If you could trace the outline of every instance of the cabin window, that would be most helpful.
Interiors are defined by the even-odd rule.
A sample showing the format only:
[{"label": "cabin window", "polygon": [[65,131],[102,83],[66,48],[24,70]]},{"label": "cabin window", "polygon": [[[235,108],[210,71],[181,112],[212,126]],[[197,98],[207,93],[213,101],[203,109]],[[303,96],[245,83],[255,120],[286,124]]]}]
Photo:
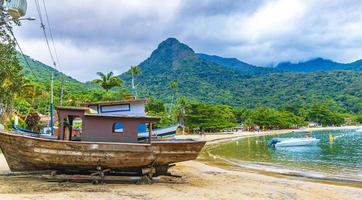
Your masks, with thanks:
[{"label": "cabin window", "polygon": [[142,123],[140,124],[139,124],[137,129],[138,133],[143,133],[148,132],[146,123]]},{"label": "cabin window", "polygon": [[114,122],[113,128],[113,132],[116,133],[123,133],[124,132],[124,128],[122,123],[120,122],[116,122],[115,124]]}]

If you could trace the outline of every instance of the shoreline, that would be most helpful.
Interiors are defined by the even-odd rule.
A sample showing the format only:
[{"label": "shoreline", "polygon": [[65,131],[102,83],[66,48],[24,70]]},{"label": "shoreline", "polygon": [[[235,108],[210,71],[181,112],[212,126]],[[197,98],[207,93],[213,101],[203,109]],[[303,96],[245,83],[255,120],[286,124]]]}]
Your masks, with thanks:
[{"label": "shoreline", "polygon": [[261,136],[285,134],[285,133],[294,132],[307,132],[311,131],[328,130],[340,130],[355,129],[362,128],[362,124],[361,126],[353,126],[331,127],[317,127],[313,128],[295,129],[286,129],[272,130],[256,132],[246,131],[241,132],[223,133],[216,133],[201,135],[190,134],[180,135],[178,135],[174,136],[178,139],[187,139],[187,138],[207,141],[206,145],[210,145],[212,144],[226,142],[240,139],[244,138]]},{"label": "shoreline", "polygon": [[236,162],[212,155],[207,151],[207,148],[211,148],[216,145],[223,143],[241,139],[246,138],[262,136],[266,136],[284,134],[292,132],[304,132],[324,130],[340,130],[357,129],[362,127],[362,126],[345,126],[343,127],[320,127],[316,128],[296,129],[287,129],[267,131],[257,132],[246,132],[230,134],[220,134],[201,136],[197,136],[208,141],[204,149],[204,152],[201,153],[198,160],[209,165],[219,167],[226,169],[230,169],[230,165],[233,170],[245,170],[271,176],[283,176],[291,178],[294,177],[300,177],[308,179],[310,181],[314,181],[321,182],[334,185],[342,185],[355,187],[362,188],[362,181],[357,179],[338,177],[328,174],[311,170],[307,171],[291,169],[287,168],[278,168],[275,166],[267,164],[269,163],[261,164],[256,162],[246,161]]},{"label": "shoreline", "polygon": [[[156,183],[149,185],[129,183],[125,183],[94,185],[90,183],[56,182],[49,182],[34,178],[18,178],[14,177],[0,176],[0,199],[5,200],[19,200],[23,199],[34,200],[41,199],[45,200],[92,199],[165,199],[169,200],[184,199],[212,200],[227,199],[269,199],[273,200],[286,199],[303,199],[307,200],[311,199],[320,200],[329,199],[334,200],[349,199],[359,199],[362,195],[362,189],[351,185],[341,184],[332,182],[308,179],[303,177],[281,175],[249,169],[245,169],[228,166],[223,162],[217,163],[210,163],[200,159],[198,160],[177,163],[175,167],[171,168],[171,173],[182,176],[181,178],[169,177],[161,177]],[[243,134],[231,134],[207,135],[202,138],[208,140],[207,146],[211,146],[216,143],[225,142],[246,137],[259,136],[261,133],[244,132]],[[5,160],[2,154],[0,154],[0,172],[5,173],[9,171]],[[261,134],[280,134],[293,131],[294,130],[280,130],[276,131],[264,132]],[[346,129],[346,127],[338,127],[338,129]]]}]

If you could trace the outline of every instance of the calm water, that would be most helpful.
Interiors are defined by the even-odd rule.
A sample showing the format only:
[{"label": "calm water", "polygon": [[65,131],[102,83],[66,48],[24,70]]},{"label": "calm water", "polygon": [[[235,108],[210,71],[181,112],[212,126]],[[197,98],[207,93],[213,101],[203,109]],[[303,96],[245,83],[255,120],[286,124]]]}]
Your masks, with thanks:
[{"label": "calm water", "polygon": [[[267,169],[296,171],[300,174],[314,174],[317,176],[329,176],[339,178],[356,179],[362,181],[362,132],[357,132],[354,130],[340,130],[336,131],[317,131],[313,132],[314,137],[320,139],[320,143],[316,146],[291,147],[277,148],[268,148],[267,141],[275,136],[263,136],[252,138],[247,138],[226,143],[219,144],[209,149],[208,152],[212,156],[221,158],[246,166],[250,166]],[[299,137],[303,137],[305,133],[288,133],[276,136],[282,138]],[[334,141],[330,143],[329,138],[330,133],[334,136]]]}]

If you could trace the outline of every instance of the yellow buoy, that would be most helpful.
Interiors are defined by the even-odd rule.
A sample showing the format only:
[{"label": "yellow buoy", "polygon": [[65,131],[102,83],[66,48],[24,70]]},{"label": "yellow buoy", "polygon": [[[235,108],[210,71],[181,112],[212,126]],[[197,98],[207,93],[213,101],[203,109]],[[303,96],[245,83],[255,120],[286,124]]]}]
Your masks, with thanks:
[{"label": "yellow buoy", "polygon": [[334,140],[334,138],[332,134],[330,132],[329,137],[329,142],[333,142]]}]

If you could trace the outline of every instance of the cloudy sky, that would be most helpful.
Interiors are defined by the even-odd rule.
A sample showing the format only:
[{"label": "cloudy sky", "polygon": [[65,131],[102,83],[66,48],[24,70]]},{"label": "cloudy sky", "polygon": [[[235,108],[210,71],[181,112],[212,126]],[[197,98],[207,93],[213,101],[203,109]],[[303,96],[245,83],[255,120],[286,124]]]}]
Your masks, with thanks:
[{"label": "cloudy sky", "polygon": [[[121,73],[127,70],[129,66],[138,64],[149,56],[159,43],[169,37],[175,37],[192,47],[195,51],[227,57],[235,57],[246,62],[257,65],[268,65],[283,61],[298,61],[316,57],[323,57],[342,62],[350,62],[362,58],[362,3],[358,0],[216,0],[76,0],[45,0],[47,7],[62,71],[82,81],[93,79],[97,71]],[[23,22],[23,26],[15,28],[15,33],[25,53],[47,64],[51,64],[50,58],[43,35],[38,21]],[[28,0],[28,16],[33,16],[39,19],[35,6],[34,0]]]}]

